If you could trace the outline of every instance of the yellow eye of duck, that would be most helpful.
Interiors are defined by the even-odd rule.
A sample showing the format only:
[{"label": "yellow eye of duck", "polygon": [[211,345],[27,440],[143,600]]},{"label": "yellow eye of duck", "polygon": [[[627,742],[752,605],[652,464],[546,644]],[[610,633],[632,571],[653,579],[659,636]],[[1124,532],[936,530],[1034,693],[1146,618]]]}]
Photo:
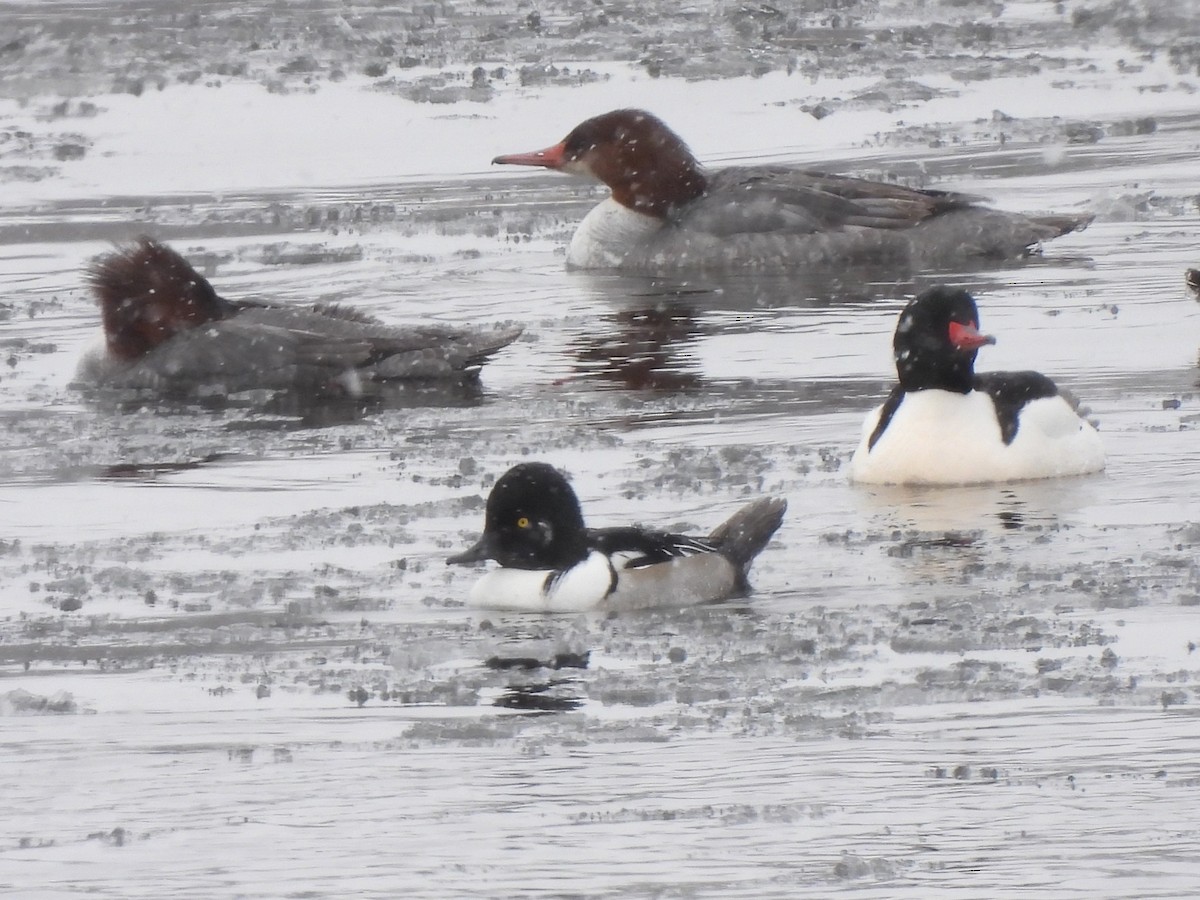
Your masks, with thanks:
[{"label": "yellow eye of duck", "polygon": [[530,527],[530,520],[526,517],[523,516],[517,519],[517,527],[521,529],[526,529]]}]

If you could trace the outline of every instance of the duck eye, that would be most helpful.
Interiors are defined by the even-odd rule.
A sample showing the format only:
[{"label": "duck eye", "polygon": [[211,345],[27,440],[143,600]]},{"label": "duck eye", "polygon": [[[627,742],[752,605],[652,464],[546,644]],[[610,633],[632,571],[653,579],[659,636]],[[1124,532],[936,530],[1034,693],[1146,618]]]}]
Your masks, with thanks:
[{"label": "duck eye", "polygon": [[523,516],[518,518],[516,523],[518,528],[523,529],[528,529],[531,524],[529,518]]}]

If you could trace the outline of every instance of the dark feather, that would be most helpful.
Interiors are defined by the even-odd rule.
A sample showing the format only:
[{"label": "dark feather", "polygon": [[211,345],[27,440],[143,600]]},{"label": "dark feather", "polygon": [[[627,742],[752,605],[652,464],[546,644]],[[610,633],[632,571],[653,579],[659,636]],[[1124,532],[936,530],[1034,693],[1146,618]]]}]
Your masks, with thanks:
[{"label": "dark feather", "polygon": [[712,544],[704,540],[683,535],[647,530],[634,526],[587,530],[589,547],[608,555],[619,554],[633,556],[624,564],[624,568],[637,568],[656,564],[700,553],[715,552],[717,548]]},{"label": "dark feather", "polygon": [[1059,392],[1055,382],[1046,376],[1034,371],[1000,372],[975,375],[974,390],[985,392],[991,396],[1000,424],[1002,440],[1006,445],[1012,443],[1018,433],[1020,412],[1026,404],[1034,400],[1057,396]]}]

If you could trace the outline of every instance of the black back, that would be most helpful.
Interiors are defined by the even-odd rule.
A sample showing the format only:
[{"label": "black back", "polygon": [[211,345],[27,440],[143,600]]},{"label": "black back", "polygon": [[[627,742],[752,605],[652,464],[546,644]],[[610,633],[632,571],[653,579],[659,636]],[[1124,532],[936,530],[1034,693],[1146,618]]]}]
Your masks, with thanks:
[{"label": "black back", "polygon": [[1057,396],[1058,392],[1055,382],[1046,376],[1032,371],[991,373],[975,376],[974,389],[990,394],[1000,424],[1002,440],[1006,445],[1011,444],[1018,431],[1018,417],[1024,406],[1032,400]]},{"label": "black back", "polygon": [[714,552],[716,548],[710,543],[700,539],[678,534],[648,530],[634,526],[590,529],[588,535],[590,547],[610,555],[616,553],[628,554],[632,557],[623,568],[637,568],[665,562],[697,553]]}]

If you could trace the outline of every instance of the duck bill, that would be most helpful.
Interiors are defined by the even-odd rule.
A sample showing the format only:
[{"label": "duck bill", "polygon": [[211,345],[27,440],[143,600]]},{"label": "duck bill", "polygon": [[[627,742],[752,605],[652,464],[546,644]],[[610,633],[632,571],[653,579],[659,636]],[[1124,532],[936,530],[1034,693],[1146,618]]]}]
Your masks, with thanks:
[{"label": "duck bill", "polygon": [[560,142],[554,146],[538,151],[497,156],[492,160],[492,164],[500,164],[542,167],[550,169],[561,169],[565,164],[565,142]]},{"label": "duck bill", "polygon": [[949,339],[954,346],[963,350],[974,350],[986,345],[993,345],[997,342],[995,337],[979,332],[975,326],[970,324],[964,324],[952,321],[949,326]]},{"label": "duck bill", "polygon": [[446,561],[447,565],[468,565],[478,563],[494,557],[490,538],[486,533],[474,545],[461,553],[450,557]]}]

